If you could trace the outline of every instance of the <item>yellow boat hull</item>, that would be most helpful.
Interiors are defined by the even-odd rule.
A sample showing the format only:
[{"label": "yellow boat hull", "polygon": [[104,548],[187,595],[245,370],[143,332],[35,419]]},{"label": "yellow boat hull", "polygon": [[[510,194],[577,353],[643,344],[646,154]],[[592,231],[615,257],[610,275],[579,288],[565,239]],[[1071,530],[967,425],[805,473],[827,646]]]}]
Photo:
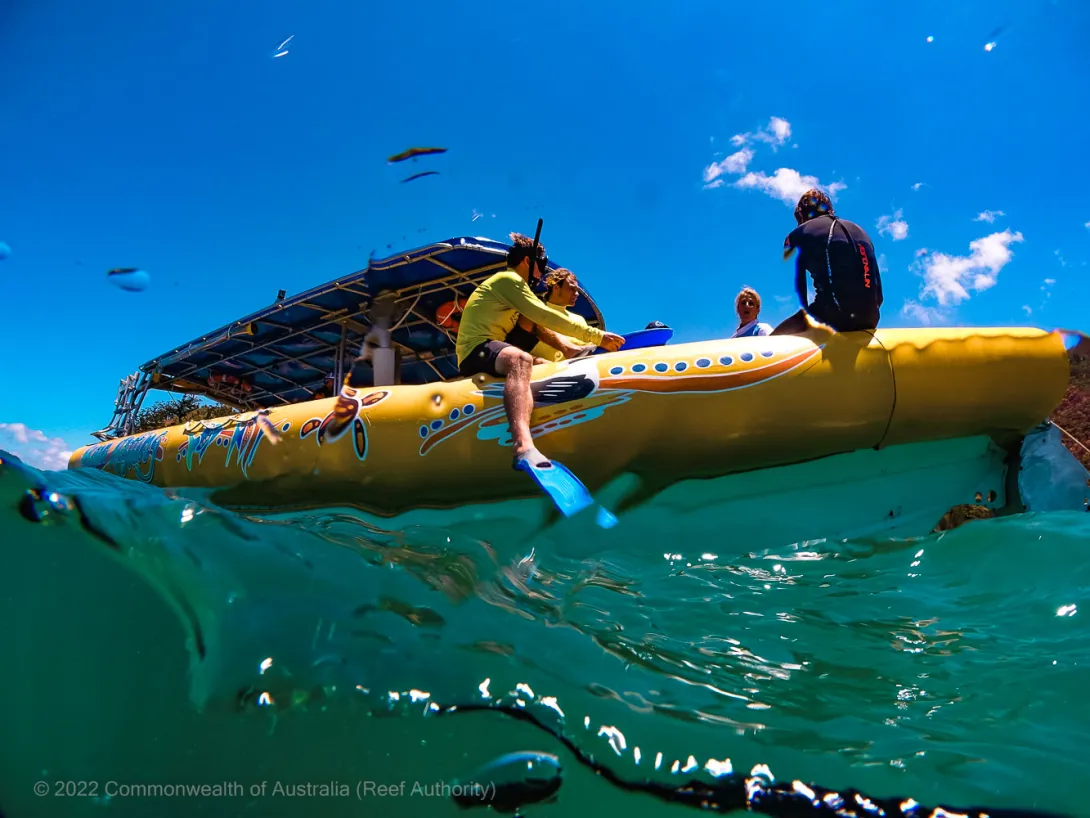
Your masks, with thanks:
[{"label": "yellow boat hull", "polygon": [[[1001,440],[1015,439],[1046,419],[1062,398],[1069,378],[1067,354],[1060,334],[1025,328],[956,329],[890,329],[867,333],[831,334],[815,330],[807,335],[715,340],[619,352],[534,368],[535,409],[530,423],[540,450],[564,463],[593,490],[623,471],[635,472],[654,486],[800,462],[857,450],[985,435]],[[199,421],[85,447],[73,453],[69,468],[93,468],[160,486],[217,488],[217,500],[229,505],[288,509],[348,503],[385,516],[420,507],[449,507],[471,502],[533,496],[538,491],[529,477],[512,470],[512,448],[502,400],[503,382],[484,376],[445,383],[367,388],[358,393],[359,408],[347,434],[333,443],[319,441],[318,429],[332,411],[333,398],[271,409],[266,416],[281,438],[274,446],[254,411],[214,421]]]}]

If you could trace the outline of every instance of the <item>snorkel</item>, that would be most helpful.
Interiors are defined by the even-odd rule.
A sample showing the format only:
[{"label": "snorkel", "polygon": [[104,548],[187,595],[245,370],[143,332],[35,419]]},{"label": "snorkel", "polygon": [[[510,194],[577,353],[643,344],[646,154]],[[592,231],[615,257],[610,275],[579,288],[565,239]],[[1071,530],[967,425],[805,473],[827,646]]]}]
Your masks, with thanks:
[{"label": "snorkel", "polygon": [[543,219],[539,218],[529,258],[531,266],[531,270],[528,283],[533,292],[540,297],[544,298],[547,294],[548,289],[545,280],[547,258],[541,260],[541,277],[535,278],[532,271],[533,267],[538,261],[538,250],[540,242],[540,236],[543,225]]}]

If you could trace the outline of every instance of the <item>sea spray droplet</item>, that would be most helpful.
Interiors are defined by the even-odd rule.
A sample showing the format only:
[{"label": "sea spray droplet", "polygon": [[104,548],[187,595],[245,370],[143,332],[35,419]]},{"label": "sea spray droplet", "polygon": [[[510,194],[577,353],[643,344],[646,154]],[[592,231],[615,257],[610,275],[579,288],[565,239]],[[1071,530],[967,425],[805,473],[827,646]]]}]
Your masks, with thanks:
[{"label": "sea spray droplet", "polygon": [[524,751],[504,755],[480,767],[463,780],[453,782],[451,796],[455,803],[464,808],[490,806],[498,812],[514,812],[523,806],[548,800],[558,791],[562,783],[562,770],[558,756],[549,753],[533,751]]},{"label": "sea spray droplet", "polygon": [[108,281],[123,290],[131,292],[137,292],[145,290],[150,282],[148,273],[137,268],[114,268],[107,272]]},{"label": "sea spray droplet", "polygon": [[44,489],[33,488],[26,491],[21,500],[18,508],[21,515],[26,519],[32,522],[51,524],[59,522],[60,518],[67,516],[76,510],[76,506],[72,500],[64,495]]}]

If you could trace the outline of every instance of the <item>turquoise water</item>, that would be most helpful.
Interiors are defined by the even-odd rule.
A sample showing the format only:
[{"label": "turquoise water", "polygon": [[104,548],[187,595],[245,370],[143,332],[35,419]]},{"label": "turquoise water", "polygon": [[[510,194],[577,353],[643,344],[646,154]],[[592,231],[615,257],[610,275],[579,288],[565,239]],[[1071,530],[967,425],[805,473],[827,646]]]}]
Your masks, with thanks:
[{"label": "turquoise water", "polygon": [[[732,538],[728,520],[714,539],[686,531],[686,515],[676,515],[657,530],[617,528],[624,546],[596,553],[588,533],[561,522],[530,536],[514,522],[522,507],[496,505],[444,525],[372,520],[343,507],[287,516],[245,516],[218,508],[196,491],[167,492],[96,473],[40,473],[9,464],[0,470],[0,529],[5,555],[0,587],[5,620],[0,722],[11,740],[0,744],[0,808],[8,818],[42,815],[454,815],[460,809],[434,784],[462,780],[502,753],[533,750],[558,756],[564,781],[553,802],[526,806],[526,816],[582,815],[623,808],[639,815],[682,815],[689,810],[646,792],[629,791],[581,763],[554,733],[623,781],[676,785],[702,773],[670,773],[671,766],[730,760],[735,774],[766,764],[778,784],[800,780],[831,789],[855,788],[874,799],[906,795],[925,805],[1020,807],[1087,815],[1080,777],[1090,759],[1087,593],[1090,589],[1090,515],[1070,511],[982,521],[920,539],[798,543],[759,552]],[[138,797],[132,784],[220,784],[240,787],[236,795]],[[95,781],[82,797],[34,796],[36,782]],[[441,712],[444,707],[473,704],[505,705],[509,712]],[[535,714],[541,727],[510,716],[519,709]],[[377,785],[404,782],[407,788],[380,796]],[[574,538],[579,549],[555,547]]]}]

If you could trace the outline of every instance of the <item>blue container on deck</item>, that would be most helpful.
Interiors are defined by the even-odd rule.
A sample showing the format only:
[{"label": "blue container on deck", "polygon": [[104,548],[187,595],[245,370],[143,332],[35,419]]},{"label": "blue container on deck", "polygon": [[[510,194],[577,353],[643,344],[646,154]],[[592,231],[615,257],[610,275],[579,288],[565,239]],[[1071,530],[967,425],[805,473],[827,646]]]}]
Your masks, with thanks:
[{"label": "blue container on deck", "polygon": [[[621,349],[626,351],[664,345],[671,339],[674,331],[668,327],[658,327],[631,332],[624,335],[625,343]],[[601,354],[608,351],[599,346],[593,354]]]}]

